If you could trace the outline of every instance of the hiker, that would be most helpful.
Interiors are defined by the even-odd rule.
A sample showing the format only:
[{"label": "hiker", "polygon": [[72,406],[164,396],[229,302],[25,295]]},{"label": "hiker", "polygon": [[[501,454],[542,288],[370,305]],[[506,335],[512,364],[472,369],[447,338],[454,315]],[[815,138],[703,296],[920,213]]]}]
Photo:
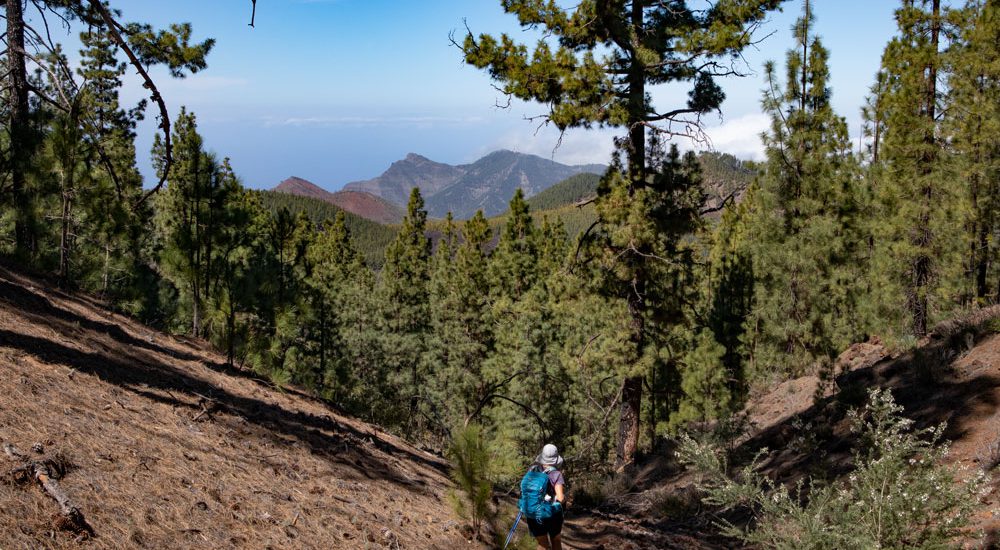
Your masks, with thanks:
[{"label": "hiker", "polygon": [[536,538],[539,550],[547,549],[561,550],[561,533],[563,522],[563,507],[565,500],[564,477],[560,469],[563,464],[563,458],[559,455],[557,447],[552,444],[546,444],[521,482],[521,497],[520,508],[524,515],[531,535]]}]

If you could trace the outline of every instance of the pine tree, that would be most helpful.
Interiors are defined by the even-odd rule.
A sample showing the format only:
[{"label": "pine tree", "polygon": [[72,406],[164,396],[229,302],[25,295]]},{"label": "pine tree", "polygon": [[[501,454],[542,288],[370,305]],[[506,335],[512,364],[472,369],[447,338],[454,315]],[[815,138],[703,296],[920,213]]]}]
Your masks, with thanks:
[{"label": "pine tree", "polygon": [[689,306],[695,299],[693,247],[684,239],[700,227],[700,213],[705,201],[700,178],[700,166],[695,155],[689,152],[682,158],[675,144],[667,149],[657,136],[653,135],[647,148],[646,182],[641,186],[636,185],[617,157],[600,183],[597,208],[600,231],[593,236],[592,253],[601,266],[599,283],[602,293],[622,300],[627,304],[630,320],[630,338],[629,367],[622,373],[622,406],[616,467],[620,468],[630,463],[638,447],[641,396],[644,383],[652,388],[648,426],[651,437],[657,423],[676,410],[679,395],[677,361],[669,352],[678,330],[689,324]]},{"label": "pine tree", "polygon": [[[618,141],[628,160],[617,168],[625,175],[604,189],[619,187],[626,191],[611,202],[607,191],[603,194],[604,210],[620,226],[634,222],[639,226],[657,223],[627,215],[636,194],[642,195],[658,165],[647,160],[647,127],[671,134],[697,133],[701,115],[718,109],[724,97],[714,78],[732,71],[722,60],[735,56],[752,41],[754,25],[781,2],[777,0],[723,0],[704,9],[684,1],[666,3],[638,0],[611,3],[585,0],[568,9],[537,0],[503,1],[504,10],[517,16],[523,27],[541,27],[556,40],[540,39],[532,52],[506,34],[500,37],[467,35],[461,45],[467,62],[490,73],[508,95],[549,106],[547,119],[561,130],[596,125],[626,128],[627,138]],[[614,270],[620,284],[608,289],[620,298],[622,288],[633,288],[625,299],[629,300],[636,361],[647,354],[650,338],[644,322],[654,305],[646,298],[647,272],[637,266],[645,263],[647,251],[629,247],[619,251],[622,268]],[[632,463],[637,444],[644,367],[639,367],[623,379],[619,465]],[[649,91],[654,85],[690,82],[689,98],[685,106],[663,110],[654,108]],[[609,213],[614,206],[621,210],[617,215]]]},{"label": "pine tree", "polygon": [[721,219],[708,236],[707,263],[702,273],[696,275],[703,288],[699,310],[707,312],[695,325],[686,346],[680,373],[682,396],[677,413],[670,418],[669,427],[678,427],[687,422],[722,418],[741,404],[747,393],[751,368],[753,332],[747,322],[752,310],[755,284],[751,235],[752,210],[758,191],[752,184],[741,201],[724,209]]},{"label": "pine tree", "polygon": [[50,17],[58,17],[69,29],[76,21],[94,32],[105,32],[114,37],[115,47],[127,51],[131,63],[143,77],[151,95],[161,108],[161,127],[167,132],[169,124],[165,105],[147,71],[151,65],[165,65],[176,78],[206,68],[205,58],[215,43],[210,39],[198,44],[191,44],[191,28],[189,24],[173,25],[166,31],[156,31],[148,24],[117,22],[118,14],[104,3],[96,0],[40,0],[31,2],[5,2],[3,6],[6,25],[4,56],[6,65],[4,89],[9,96],[2,129],[11,149],[1,169],[10,176],[10,188],[4,190],[4,203],[8,202],[12,210],[14,254],[24,259],[33,259],[39,252],[39,237],[43,228],[38,216],[38,191],[31,189],[30,177],[37,175],[35,158],[44,138],[43,128],[39,123],[39,104],[59,105],[68,115],[73,109],[69,96],[76,96],[74,86],[57,101],[35,82],[30,82],[28,58],[37,64],[41,60],[40,69],[51,74],[66,71],[59,54],[34,31],[26,32],[26,21],[40,20],[48,29]]},{"label": "pine tree", "polygon": [[891,311],[904,304],[907,317],[896,330],[918,336],[924,335],[935,317],[948,312],[957,299],[960,274],[954,268],[963,265],[958,255],[967,250],[961,229],[964,208],[961,195],[945,171],[939,114],[942,91],[939,87],[944,57],[942,46],[950,32],[940,0],[904,0],[896,15],[899,31],[885,49],[881,65],[887,77],[884,98],[884,126],[880,149],[879,185],[875,190],[881,220],[876,229],[876,273],[885,275],[879,292],[888,302],[883,310]]},{"label": "pine tree", "polygon": [[441,427],[449,431],[469,423],[485,395],[487,385],[483,373],[484,364],[493,350],[493,328],[488,289],[486,248],[491,239],[491,229],[481,210],[463,224],[461,244],[449,218],[443,239],[439,241],[434,261],[435,267],[431,281],[431,312],[433,336],[428,345],[429,362],[432,367],[432,397]]},{"label": "pine tree", "polygon": [[[217,288],[222,270],[217,264],[227,230],[227,212],[231,202],[238,201],[241,188],[227,165],[220,165],[214,157],[204,151],[203,141],[197,130],[196,116],[182,109],[174,129],[174,141],[177,145],[175,160],[167,177],[168,183],[167,191],[157,205],[157,226],[161,241],[161,265],[165,275],[180,291],[186,311],[190,316],[189,327],[191,335],[202,336],[208,304]],[[154,154],[164,146],[158,138],[154,143]]]},{"label": "pine tree", "polygon": [[530,289],[537,279],[537,265],[538,255],[536,234],[536,228],[522,190],[518,188],[511,200],[505,223],[496,249],[492,254],[490,266],[490,289],[493,294],[493,299],[502,307],[517,301]]},{"label": "pine tree", "polygon": [[405,424],[410,428],[423,423],[418,417],[421,404],[425,397],[424,362],[426,339],[429,328],[429,293],[428,288],[431,241],[426,237],[427,215],[423,199],[418,188],[412,188],[406,214],[396,238],[386,251],[386,259],[379,277],[379,298],[380,304],[383,357],[390,376],[389,382],[384,389],[386,422],[390,424]]},{"label": "pine tree", "polygon": [[365,268],[359,254],[355,251],[343,212],[339,212],[333,222],[327,222],[310,246],[308,252],[311,274],[308,280],[312,293],[312,322],[315,326],[316,349],[314,353],[319,386],[331,397],[342,401],[350,394],[356,384],[349,369],[350,351],[342,336],[352,314],[348,299],[351,289]]},{"label": "pine tree", "polygon": [[858,281],[864,273],[860,262],[866,245],[861,230],[857,168],[845,120],[832,112],[826,49],[814,32],[809,0],[804,1],[804,13],[793,28],[796,45],[787,55],[787,79],[783,90],[779,85],[773,62],[766,65],[767,85],[763,103],[772,120],[771,131],[764,136],[768,159],[755,190],[753,273],[757,281],[753,311],[747,321],[754,343],[754,362],[762,373],[800,373],[818,362],[825,365],[864,331],[854,304],[860,299]]},{"label": "pine tree", "polygon": [[968,276],[967,295],[979,305],[1000,299],[1000,245],[1000,137],[1000,46],[1000,1],[970,1],[961,13],[961,34],[947,59],[950,70],[948,82],[949,102],[946,134],[950,136],[954,155],[952,159],[957,178],[966,184],[970,209],[967,232],[970,245],[966,265]]}]

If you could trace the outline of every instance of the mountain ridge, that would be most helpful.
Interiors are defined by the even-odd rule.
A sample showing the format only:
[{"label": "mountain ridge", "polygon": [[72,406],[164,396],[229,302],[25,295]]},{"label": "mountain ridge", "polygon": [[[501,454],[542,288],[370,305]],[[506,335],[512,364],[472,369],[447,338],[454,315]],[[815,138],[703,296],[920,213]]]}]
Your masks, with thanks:
[{"label": "mountain ridge", "polygon": [[381,224],[395,224],[401,222],[405,213],[403,209],[382,197],[363,191],[354,189],[331,192],[326,190],[312,182],[296,176],[291,176],[278,184],[272,191],[317,199],[332,204],[348,212]]},{"label": "mountain ridge", "polygon": [[428,213],[431,217],[442,218],[450,211],[457,220],[471,218],[479,208],[489,217],[503,212],[517,188],[523,189],[526,196],[530,197],[575,174],[604,172],[605,166],[598,164],[566,165],[535,155],[502,149],[490,153],[469,164],[451,165],[434,161],[413,152],[394,162],[380,175],[371,179],[351,182],[343,186],[345,190],[366,192],[384,199],[400,207],[406,206],[412,186],[419,188],[425,200]]}]

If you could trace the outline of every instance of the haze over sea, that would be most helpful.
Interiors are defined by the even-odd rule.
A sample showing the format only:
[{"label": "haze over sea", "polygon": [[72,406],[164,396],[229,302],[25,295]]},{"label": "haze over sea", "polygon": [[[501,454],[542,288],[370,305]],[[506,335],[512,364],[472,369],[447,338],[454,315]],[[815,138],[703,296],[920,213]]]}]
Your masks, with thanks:
[{"label": "haze over sea", "polygon": [[[173,118],[183,104],[196,113],[208,147],[229,158],[248,187],[267,188],[293,173],[335,191],[348,181],[371,178],[410,151],[450,164],[469,162],[500,148],[535,154],[567,164],[606,163],[615,130],[575,130],[568,133],[557,150],[558,131],[524,120],[544,112],[543,106],[515,102],[508,110],[494,106],[505,102],[484,73],[462,63],[459,51],[449,43],[449,32],[462,36],[465,22],[474,33],[507,31],[522,39],[536,31],[523,31],[495,0],[257,0],[256,28],[249,28],[250,1],[129,0],[118,2],[125,20],[147,21],[158,27],[176,21],[191,21],[196,38],[213,37],[218,39],[207,70],[184,80],[169,79],[164,71],[153,71]],[[830,51],[834,106],[847,120],[857,143],[861,121],[859,111],[878,65],[882,49],[893,33],[893,1],[826,0],[815,3],[816,28]],[[714,148],[745,158],[760,158],[762,151],[759,135],[769,124],[759,107],[763,62],[782,59],[792,39],[788,30],[799,13],[799,3],[791,3],[759,29],[760,45],[744,52],[750,76],[722,81],[727,97],[721,117],[712,115],[706,119]],[[147,154],[155,131],[152,109],[138,139],[140,163],[147,180],[153,176]],[[685,90],[664,88],[653,92],[659,106],[679,105],[685,100]],[[137,80],[126,82],[126,99],[133,102],[145,95]],[[57,28],[54,35],[76,57],[76,41]]]}]

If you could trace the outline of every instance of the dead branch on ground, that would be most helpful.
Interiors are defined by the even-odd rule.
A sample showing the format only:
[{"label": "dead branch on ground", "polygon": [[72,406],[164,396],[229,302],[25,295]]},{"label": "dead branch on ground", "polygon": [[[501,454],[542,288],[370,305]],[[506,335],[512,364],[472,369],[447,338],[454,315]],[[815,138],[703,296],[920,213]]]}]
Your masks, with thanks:
[{"label": "dead branch on ground", "polygon": [[[93,528],[88,524],[82,513],[62,488],[57,480],[65,474],[67,463],[65,459],[57,455],[54,459],[45,457],[40,460],[33,460],[9,443],[4,443],[2,448],[5,454],[12,460],[21,464],[9,472],[8,476],[13,483],[20,484],[35,482],[52,498],[59,504],[60,513],[56,520],[56,527],[86,537],[94,536]],[[40,451],[41,447],[36,445],[36,451]]]}]

